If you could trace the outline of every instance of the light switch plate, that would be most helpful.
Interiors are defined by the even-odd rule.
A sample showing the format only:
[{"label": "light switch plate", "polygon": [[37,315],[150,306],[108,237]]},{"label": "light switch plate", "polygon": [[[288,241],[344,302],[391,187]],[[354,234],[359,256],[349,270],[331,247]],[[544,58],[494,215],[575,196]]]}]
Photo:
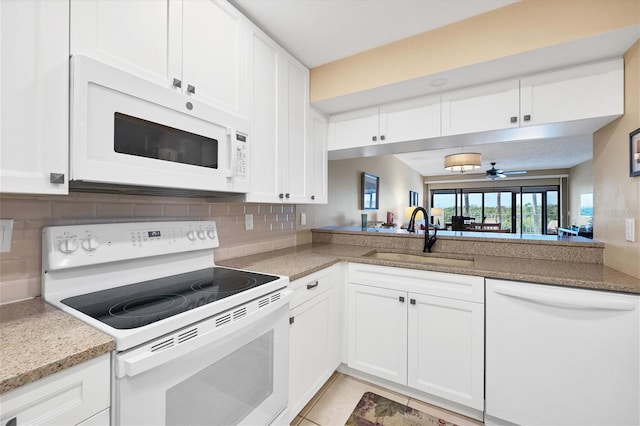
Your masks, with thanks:
[{"label": "light switch plate", "polygon": [[300,213],[300,225],[302,226],[306,225],[306,213]]},{"label": "light switch plate", "polygon": [[627,218],[625,221],[625,237],[626,241],[631,242],[635,242],[635,220],[632,218]]},{"label": "light switch plate", "polygon": [[253,230],[253,214],[245,214],[245,230],[250,231],[248,230]]},{"label": "light switch plate", "polygon": [[0,252],[4,253],[5,252],[10,252],[11,248],[12,234],[13,223],[13,219],[0,219]]}]

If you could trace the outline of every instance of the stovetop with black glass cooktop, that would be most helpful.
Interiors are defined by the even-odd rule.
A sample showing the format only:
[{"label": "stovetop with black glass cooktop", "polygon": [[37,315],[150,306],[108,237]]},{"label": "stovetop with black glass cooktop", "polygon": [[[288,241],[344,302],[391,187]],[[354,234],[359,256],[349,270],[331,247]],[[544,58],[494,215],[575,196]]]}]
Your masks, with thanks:
[{"label": "stovetop with black glass cooktop", "polygon": [[63,299],[62,303],[75,309],[116,329],[131,329],[141,327],[172,316],[225,298],[279,279],[279,277],[221,267],[214,267],[170,276],[127,285]]}]

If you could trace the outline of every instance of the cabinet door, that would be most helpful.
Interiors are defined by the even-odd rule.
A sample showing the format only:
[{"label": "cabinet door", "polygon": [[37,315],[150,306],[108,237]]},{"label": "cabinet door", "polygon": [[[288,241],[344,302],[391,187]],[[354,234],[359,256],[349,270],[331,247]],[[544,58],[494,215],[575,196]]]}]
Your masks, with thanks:
[{"label": "cabinet door", "polygon": [[[64,1],[1,1],[0,7],[0,191],[5,192],[52,194],[68,194],[68,133],[69,53],[68,46],[69,4]],[[62,175],[62,183],[52,182],[51,174]]]},{"label": "cabinet door", "polygon": [[282,154],[281,159],[283,168],[279,169],[283,176],[282,185],[284,193],[284,201],[291,203],[303,203],[308,201],[306,184],[308,172],[306,158],[311,153],[307,153],[307,125],[309,113],[309,103],[308,99],[309,87],[309,70],[292,57],[282,51],[281,82],[280,89],[286,91],[280,97],[286,102],[279,104],[282,120],[280,128],[284,131],[278,136]]},{"label": "cabinet door", "polygon": [[385,105],[380,107],[380,143],[389,143],[410,141],[438,137],[441,135],[441,107],[440,95],[416,99]]},{"label": "cabinet door", "polygon": [[348,113],[332,116],[330,121],[329,150],[335,150],[358,147],[367,146],[378,143],[379,124],[378,119],[379,119],[378,108],[375,107]]},{"label": "cabinet door", "polygon": [[328,122],[325,117],[313,109],[310,115],[310,135],[307,146],[308,160],[307,174],[309,193],[308,202],[316,204],[328,203],[328,171],[327,154]]},{"label": "cabinet door", "polygon": [[334,358],[331,348],[335,346],[332,341],[332,327],[331,304],[333,288],[315,297],[292,310],[290,314],[289,371],[289,407],[291,416],[295,416],[311,399],[336,368],[331,362]]},{"label": "cabinet door", "polygon": [[247,196],[247,202],[279,202],[278,195],[281,191],[280,184],[280,172],[281,166],[278,147],[279,132],[278,121],[278,93],[279,47],[257,28],[252,31],[251,42],[251,107],[250,120],[252,128],[250,139],[250,173],[251,189]]},{"label": "cabinet door", "polygon": [[182,2],[177,0],[143,0],[121,1],[87,0],[71,0],[70,47],[72,56],[78,54],[89,56],[106,63],[167,87],[172,87],[173,78],[182,79]]},{"label": "cabinet door", "polygon": [[546,73],[521,80],[521,111],[522,117],[521,126],[526,126],[550,123],[554,123],[598,117],[621,115],[624,111],[624,95],[623,59],[616,60],[567,69],[551,73]]},{"label": "cabinet door", "polygon": [[[247,48],[248,26],[246,19],[234,8],[227,3],[210,0],[183,0],[183,57],[183,90],[204,102],[221,108],[235,115],[245,118],[247,114]],[[194,89],[190,92],[189,86]]]},{"label": "cabinet door", "polygon": [[[56,373],[0,395],[0,404],[2,408],[0,415],[0,424],[7,425],[15,418],[15,425],[75,425],[108,408],[110,404],[110,355],[106,354]],[[105,416],[102,414],[91,424],[104,424]],[[108,424],[108,412],[106,418]]]},{"label": "cabinet door", "polygon": [[470,88],[442,94],[442,136],[454,135],[518,127],[519,105],[519,80],[513,80]]},{"label": "cabinet door", "polygon": [[348,366],[355,369],[398,383],[406,385],[407,381],[407,293],[399,291],[349,283],[348,294]]},{"label": "cabinet door", "polygon": [[464,405],[482,411],[484,404],[484,304],[439,297],[413,294],[409,292],[408,323],[408,386]]}]

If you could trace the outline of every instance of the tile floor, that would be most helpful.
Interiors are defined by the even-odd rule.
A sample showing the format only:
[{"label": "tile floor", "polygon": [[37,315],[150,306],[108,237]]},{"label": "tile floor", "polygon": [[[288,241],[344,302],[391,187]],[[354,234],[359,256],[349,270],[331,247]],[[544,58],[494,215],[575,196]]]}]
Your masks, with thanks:
[{"label": "tile floor", "polygon": [[423,412],[448,421],[460,426],[478,426],[482,423],[400,394],[340,373],[335,373],[292,422],[291,426],[343,426],[364,393],[369,391],[409,406]]}]

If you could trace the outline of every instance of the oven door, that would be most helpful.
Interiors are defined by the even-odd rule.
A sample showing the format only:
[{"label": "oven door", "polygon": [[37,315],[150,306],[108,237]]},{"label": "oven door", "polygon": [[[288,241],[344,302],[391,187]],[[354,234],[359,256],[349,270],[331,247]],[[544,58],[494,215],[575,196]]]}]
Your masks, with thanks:
[{"label": "oven door", "polygon": [[232,319],[244,311],[242,307],[193,325],[138,348],[118,354],[115,363],[116,372],[114,417],[119,425],[264,425],[286,423],[288,395],[288,301],[286,297],[237,320]]},{"label": "oven door", "polygon": [[70,168],[72,185],[111,184],[141,187],[155,187],[219,192],[247,192],[249,188],[247,164],[248,158],[248,123],[200,102],[183,93],[163,87],[89,58],[75,55],[71,61],[72,67]]}]

